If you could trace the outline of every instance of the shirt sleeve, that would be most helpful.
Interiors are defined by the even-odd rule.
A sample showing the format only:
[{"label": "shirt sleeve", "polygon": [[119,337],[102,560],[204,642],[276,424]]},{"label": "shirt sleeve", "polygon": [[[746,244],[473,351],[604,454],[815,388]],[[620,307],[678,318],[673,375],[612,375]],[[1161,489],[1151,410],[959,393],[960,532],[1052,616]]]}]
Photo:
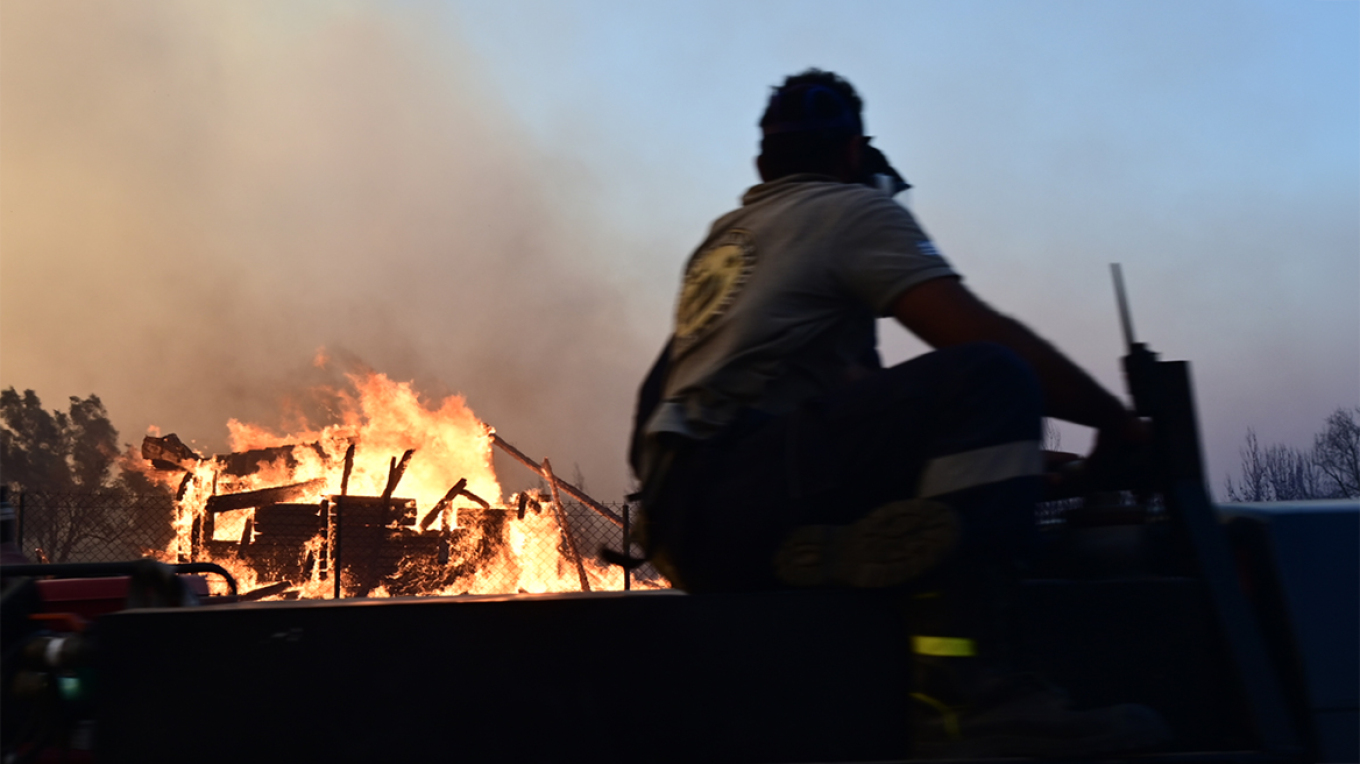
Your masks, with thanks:
[{"label": "shirt sleeve", "polygon": [[958,275],[935,247],[908,210],[880,192],[865,188],[862,193],[859,189],[845,200],[850,210],[843,218],[843,248],[833,258],[833,270],[839,283],[853,296],[866,304],[879,316],[889,316],[895,300],[907,290],[926,281]]}]

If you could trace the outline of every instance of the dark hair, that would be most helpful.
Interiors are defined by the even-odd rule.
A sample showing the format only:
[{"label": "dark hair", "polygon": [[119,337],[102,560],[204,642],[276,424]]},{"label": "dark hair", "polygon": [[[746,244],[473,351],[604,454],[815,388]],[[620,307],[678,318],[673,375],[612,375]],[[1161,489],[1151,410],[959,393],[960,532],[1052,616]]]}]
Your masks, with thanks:
[{"label": "dark hair", "polygon": [[834,169],[837,154],[847,141],[862,134],[862,101],[851,84],[835,73],[812,68],[787,78],[782,85],[774,88],[760,122],[763,134],[761,145],[761,165],[768,180],[799,172],[831,173]]}]

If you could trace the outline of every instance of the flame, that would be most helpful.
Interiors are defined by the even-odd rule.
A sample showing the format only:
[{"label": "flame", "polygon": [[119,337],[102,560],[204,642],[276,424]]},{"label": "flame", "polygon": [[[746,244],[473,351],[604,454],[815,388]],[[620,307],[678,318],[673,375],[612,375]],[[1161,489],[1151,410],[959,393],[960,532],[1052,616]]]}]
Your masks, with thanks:
[{"label": "flame", "polygon": [[[369,597],[578,591],[581,587],[577,564],[563,552],[567,547],[550,498],[531,491],[529,504],[540,509],[517,516],[518,493],[506,507],[492,463],[492,429],[477,418],[460,395],[449,396],[428,406],[408,382],[395,382],[379,372],[347,373],[348,389],[320,389],[336,421],[315,429],[297,415],[297,427],[286,433],[232,419],[228,423],[232,456],[206,459],[192,465],[187,474],[156,472],[142,459],[143,471],[165,482],[178,479],[174,539],[156,556],[168,561],[211,561],[223,566],[236,578],[242,594],[286,579],[289,586],[270,597],[326,598],[334,595],[331,533],[335,523],[327,503],[341,494],[346,450],[354,446],[353,467],[344,491],[349,498],[382,496],[395,464],[407,450],[414,453],[392,497],[415,501],[415,514],[377,531],[386,534],[385,549],[398,549],[403,556],[377,580],[360,581],[342,548],[341,588],[344,595]],[[280,552],[278,546],[268,547],[300,581],[270,575],[270,565],[261,561],[261,530],[255,525],[257,508],[206,512],[213,497],[309,482],[316,481],[303,495],[289,498],[283,510],[317,532]],[[593,590],[622,589],[622,572],[588,557],[579,562]],[[459,480],[466,480],[466,490],[492,506],[490,511],[461,494],[438,516],[430,512]],[[232,470],[228,462],[246,451],[264,454],[250,470]],[[316,365],[326,364],[325,351],[317,351]],[[650,589],[665,583],[645,580],[638,583]]]}]

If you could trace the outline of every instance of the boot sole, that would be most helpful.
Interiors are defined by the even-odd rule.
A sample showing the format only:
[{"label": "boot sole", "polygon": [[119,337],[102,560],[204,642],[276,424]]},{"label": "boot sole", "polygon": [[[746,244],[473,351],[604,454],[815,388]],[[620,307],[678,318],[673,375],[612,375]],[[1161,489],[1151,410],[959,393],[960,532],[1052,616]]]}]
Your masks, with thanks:
[{"label": "boot sole", "polygon": [[774,564],[777,577],[784,583],[799,587],[838,585],[859,588],[880,588],[907,583],[938,564],[958,546],[959,520],[953,509],[940,502],[927,499],[912,499],[891,502],[878,507],[848,526],[802,526],[791,532],[776,554]]}]

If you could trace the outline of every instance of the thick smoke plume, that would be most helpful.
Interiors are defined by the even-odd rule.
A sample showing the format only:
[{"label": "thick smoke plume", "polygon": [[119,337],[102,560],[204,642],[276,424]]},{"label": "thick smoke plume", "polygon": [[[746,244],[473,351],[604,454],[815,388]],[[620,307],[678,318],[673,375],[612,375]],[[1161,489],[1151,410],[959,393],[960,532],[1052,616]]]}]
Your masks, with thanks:
[{"label": "thick smoke plume", "polygon": [[[624,280],[610,277],[609,254],[625,248],[592,219],[590,204],[574,191],[590,181],[534,151],[468,54],[450,47],[446,20],[408,10],[397,16],[357,3],[231,3],[118,2],[6,3],[0,7],[0,326],[0,384],[36,389],[53,406],[69,394],[100,394],[127,440],[136,440],[149,424],[178,433],[205,451],[225,449],[227,419],[279,423],[280,402],[327,376],[312,365],[319,346],[340,366],[368,365],[437,396],[461,391],[475,412],[523,450],[581,470],[602,499],[615,499],[624,489],[623,447],[634,388],[659,338],[637,336]],[[516,469],[501,466],[508,489],[516,486]]]}]

